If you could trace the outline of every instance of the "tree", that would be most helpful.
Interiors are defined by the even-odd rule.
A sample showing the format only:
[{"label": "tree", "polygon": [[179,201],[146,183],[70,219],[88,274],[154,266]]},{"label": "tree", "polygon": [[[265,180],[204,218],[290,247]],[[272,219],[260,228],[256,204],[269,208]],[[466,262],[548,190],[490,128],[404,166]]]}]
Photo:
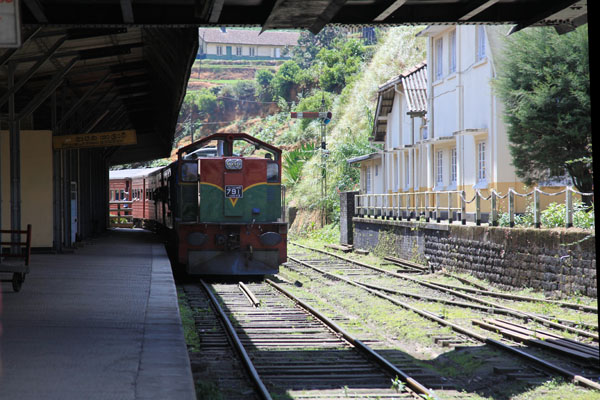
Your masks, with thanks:
[{"label": "tree", "polygon": [[360,70],[364,59],[365,49],[364,45],[359,41],[355,39],[349,40],[336,40],[333,48],[320,50],[316,57],[319,62],[320,71],[319,76],[320,87],[325,90],[338,93],[343,89],[346,85]]},{"label": "tree", "polygon": [[273,98],[271,86],[271,82],[275,75],[270,71],[265,69],[257,71],[255,78],[257,90],[257,94],[259,98],[264,101],[271,101]]},{"label": "tree", "polygon": [[274,95],[289,100],[292,94],[292,90],[298,82],[301,70],[297,63],[292,60],[289,60],[283,63],[271,81],[272,90]]},{"label": "tree", "polygon": [[292,49],[292,59],[304,70],[310,67],[321,49],[329,49],[333,47],[333,44],[336,39],[341,39],[345,37],[345,30],[339,27],[331,26],[326,26],[316,35],[315,35],[308,31],[304,31],[301,33],[296,46]]},{"label": "tree", "polygon": [[507,39],[495,86],[497,92],[504,103],[510,149],[517,175],[527,184],[532,184],[548,178],[560,171],[566,171],[579,191],[590,193],[593,189],[593,178],[590,160],[592,156],[589,55],[588,33],[587,24],[567,34],[559,35],[551,28],[532,28],[523,30]]}]

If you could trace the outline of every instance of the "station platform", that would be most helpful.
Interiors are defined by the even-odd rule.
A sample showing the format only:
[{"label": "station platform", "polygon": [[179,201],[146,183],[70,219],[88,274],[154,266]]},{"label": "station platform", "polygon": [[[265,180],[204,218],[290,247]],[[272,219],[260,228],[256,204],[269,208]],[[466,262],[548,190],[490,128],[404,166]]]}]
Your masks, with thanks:
[{"label": "station platform", "polygon": [[0,399],[171,399],[184,400],[196,398],[191,370],[177,303],[177,295],[169,261],[164,247],[151,232],[140,230],[117,230],[108,231],[105,235],[86,244],[71,254],[33,254],[28,275],[20,292],[14,294],[10,283],[2,283],[2,327],[0,355]]}]

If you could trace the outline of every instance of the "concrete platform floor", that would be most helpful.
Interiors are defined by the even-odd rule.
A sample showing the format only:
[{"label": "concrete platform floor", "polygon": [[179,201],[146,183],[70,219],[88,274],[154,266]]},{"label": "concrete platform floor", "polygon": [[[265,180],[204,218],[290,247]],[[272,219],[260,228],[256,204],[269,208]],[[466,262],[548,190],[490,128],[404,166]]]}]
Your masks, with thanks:
[{"label": "concrete platform floor", "polygon": [[73,254],[32,255],[31,270],[20,292],[14,294],[10,283],[2,283],[2,327],[0,355],[0,399],[87,399],[173,399],[180,400],[195,399],[193,380],[177,304],[177,296],[169,262],[164,248],[151,233],[139,230],[114,230],[76,250]]}]

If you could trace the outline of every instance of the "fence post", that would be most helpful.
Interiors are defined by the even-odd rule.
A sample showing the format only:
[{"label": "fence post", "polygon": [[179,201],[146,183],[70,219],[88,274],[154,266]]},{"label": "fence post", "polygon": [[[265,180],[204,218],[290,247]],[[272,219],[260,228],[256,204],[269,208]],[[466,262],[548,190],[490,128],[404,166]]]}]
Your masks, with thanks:
[{"label": "fence post", "polygon": [[450,192],[448,192],[448,222],[450,225],[453,221],[452,208],[452,193]]},{"label": "fence post", "polygon": [[566,212],[565,219],[566,227],[569,228],[573,226],[573,207],[572,194],[572,190],[571,186],[567,186],[565,196],[566,208]]},{"label": "fence post", "polygon": [[431,194],[430,193],[426,193],[425,196],[425,218],[426,222],[429,222],[431,218],[430,202],[430,198]]},{"label": "fence post", "polygon": [[386,208],[386,213],[385,211],[386,216],[386,220],[389,220],[391,215],[391,209],[390,205],[392,197],[389,193],[385,195],[386,202],[385,200]]},{"label": "fence post", "polygon": [[439,210],[439,193],[435,193],[435,214],[436,222],[439,223],[441,219],[441,218]]},{"label": "fence post", "polygon": [[410,211],[411,203],[411,197],[409,192],[406,197],[406,213],[407,213],[406,217],[407,221],[410,221],[411,219],[411,209]]},{"label": "fence post", "polygon": [[534,202],[534,225],[537,229],[541,227],[540,212],[540,200],[539,189],[536,187],[533,192]]},{"label": "fence post", "polygon": [[481,225],[481,207],[480,194],[479,190],[476,190],[476,199],[475,197],[476,205],[476,214],[475,218],[476,222],[476,225],[479,226]]},{"label": "fence post", "polygon": [[509,188],[508,195],[508,201],[509,221],[509,225],[510,227],[514,227],[514,218],[515,210],[514,197],[514,193],[512,188]]},{"label": "fence post", "polygon": [[466,225],[466,205],[465,196],[465,192],[464,189],[461,193],[461,217],[460,215],[462,225]]},{"label": "fence post", "polygon": [[497,226],[498,224],[497,202],[497,197],[495,190],[492,190],[491,197],[491,226]]},{"label": "fence post", "polygon": [[400,195],[398,192],[396,195],[396,206],[395,215],[396,215],[394,219],[398,219],[401,220],[400,209]]}]

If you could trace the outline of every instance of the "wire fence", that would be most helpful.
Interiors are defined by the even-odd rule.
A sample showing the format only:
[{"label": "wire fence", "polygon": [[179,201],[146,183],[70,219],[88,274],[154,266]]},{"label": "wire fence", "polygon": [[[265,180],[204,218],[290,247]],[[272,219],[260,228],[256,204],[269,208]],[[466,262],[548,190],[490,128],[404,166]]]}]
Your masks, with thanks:
[{"label": "wire fence", "polygon": [[500,218],[499,205],[501,201],[507,202],[508,225],[511,227],[515,226],[515,217],[517,213],[517,198],[523,198],[532,202],[530,208],[533,215],[533,225],[537,228],[541,228],[541,200],[542,196],[554,197],[564,195],[565,211],[564,220],[565,228],[573,227],[574,203],[574,195],[593,198],[594,193],[582,193],[568,185],[565,189],[553,193],[545,192],[537,187],[527,193],[520,193],[511,188],[504,195],[491,188],[489,196],[483,195],[480,190],[476,190],[472,198],[467,200],[465,191],[428,191],[405,193],[379,194],[360,194],[355,196],[355,216],[379,218],[377,217],[412,220],[424,217],[427,222],[434,220],[438,222],[445,220],[450,224],[458,221],[465,226],[467,219],[467,205],[475,204],[469,208],[474,210],[474,219],[477,226],[482,224],[482,210],[486,210],[489,225],[497,226]]}]

